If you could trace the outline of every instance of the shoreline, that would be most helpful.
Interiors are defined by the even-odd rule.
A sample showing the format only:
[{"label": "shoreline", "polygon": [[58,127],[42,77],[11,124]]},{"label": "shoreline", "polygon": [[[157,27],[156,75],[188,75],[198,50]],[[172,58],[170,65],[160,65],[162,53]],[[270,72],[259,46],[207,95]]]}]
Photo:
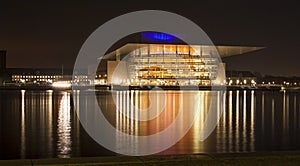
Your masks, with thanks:
[{"label": "shoreline", "polygon": [[299,164],[300,160],[300,151],[271,151],[267,152],[254,152],[232,153],[211,153],[189,154],[163,155],[139,156],[124,156],[120,155],[114,156],[92,157],[85,157],[63,158],[55,158],[33,159],[26,159],[4,160],[0,160],[0,165],[142,165],[140,164],[147,165],[196,165],[200,164],[209,165],[251,165],[255,164],[274,165],[294,165]]},{"label": "shoreline", "polygon": [[95,89],[96,90],[254,90],[275,91],[279,91],[283,90],[290,91],[299,91],[300,87],[294,87],[272,86],[129,86],[111,85],[113,86],[106,85],[86,86],[64,87],[54,87],[49,85],[41,86],[35,86],[29,85],[31,86],[0,86],[0,91],[3,90],[55,90],[59,91],[76,89],[81,90]]}]

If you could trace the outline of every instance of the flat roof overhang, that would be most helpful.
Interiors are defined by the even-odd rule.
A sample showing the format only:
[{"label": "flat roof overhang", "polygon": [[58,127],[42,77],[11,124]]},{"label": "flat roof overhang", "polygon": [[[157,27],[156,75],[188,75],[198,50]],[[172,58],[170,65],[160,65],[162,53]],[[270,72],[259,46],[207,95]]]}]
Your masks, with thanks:
[{"label": "flat roof overhang", "polygon": [[[197,47],[202,46],[207,48],[211,47],[213,49],[214,46],[217,50],[221,58],[223,58],[231,56],[243,54],[260,50],[265,48],[266,47],[256,46],[235,46],[219,45],[215,46],[211,45],[190,45],[193,47]],[[103,59],[112,60],[116,58],[116,55],[117,53],[121,55],[121,59],[125,56],[129,54],[131,52],[135,50],[143,47],[147,47],[149,45],[185,45],[183,44],[147,44],[133,43],[129,43],[101,57]]]}]

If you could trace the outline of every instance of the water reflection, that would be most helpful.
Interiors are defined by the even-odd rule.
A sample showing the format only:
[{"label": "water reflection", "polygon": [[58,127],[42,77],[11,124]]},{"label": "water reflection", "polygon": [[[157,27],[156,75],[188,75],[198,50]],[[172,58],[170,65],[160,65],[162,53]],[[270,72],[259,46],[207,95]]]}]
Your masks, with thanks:
[{"label": "water reflection", "polygon": [[53,102],[53,90],[48,90],[47,92],[46,90],[47,100],[48,101],[46,107],[47,105],[47,115],[48,113],[47,126],[48,126],[47,129],[47,135],[49,139],[48,140],[48,147],[49,151],[53,152],[53,106],[52,108]]},{"label": "water reflection", "polygon": [[[46,156],[50,157],[54,155],[53,149],[53,143],[54,139],[53,132],[53,106],[52,108],[53,102],[53,92],[52,90],[44,92],[36,92],[24,90],[20,90],[20,122],[16,124],[20,124],[20,146],[19,150],[20,158],[36,158],[40,156]],[[16,118],[19,115],[12,115]],[[9,114],[13,111],[8,111]],[[40,147],[40,144],[45,145]],[[43,153],[39,154],[42,150]]]},{"label": "water reflection", "polygon": [[[230,129],[233,129],[233,111],[232,96],[232,91],[229,91],[228,102],[228,107],[229,117],[228,121],[229,127]],[[229,131],[228,135],[230,136],[228,138],[229,142],[228,140],[229,145],[232,145],[233,143],[233,138],[234,134],[233,136],[234,131],[232,130]],[[232,150],[234,149],[229,149],[230,152],[234,151]],[[224,117],[226,116],[224,113]],[[226,112],[226,111],[227,110],[223,111]]]},{"label": "water reflection", "polygon": [[60,102],[60,106],[58,112],[58,118],[57,123],[58,128],[57,130],[58,134],[57,149],[58,153],[58,157],[62,158],[66,158],[70,157],[71,147],[71,142],[72,144],[71,138],[70,111],[70,94],[66,92],[64,92],[62,98]]},{"label": "water reflection", "polygon": [[275,125],[274,127],[275,119],[275,104],[273,96],[272,99],[271,103],[272,107],[271,118],[272,134],[272,138],[274,135],[274,131]]},{"label": "water reflection", "polygon": [[297,107],[296,103],[297,105],[297,97],[295,93],[294,96],[294,102],[293,100],[294,105],[293,110],[294,110],[293,114],[294,120],[293,118],[294,126],[297,126],[297,122],[296,124],[297,120],[297,112],[296,114],[297,110],[295,109],[297,109],[296,105]]},{"label": "water reflection", "polygon": [[246,94],[247,92],[245,89],[243,92],[243,114],[242,112],[243,117],[242,122],[243,126],[242,131],[242,137],[240,138],[242,143],[240,143],[244,146],[242,146],[242,150],[241,150],[242,152],[246,151],[246,146],[248,145],[244,142],[247,142],[247,138],[246,133],[247,135],[246,124],[246,120],[247,106],[246,108],[247,104],[247,98]]},{"label": "water reflection", "polygon": [[262,96],[261,99],[262,97],[261,102],[261,117],[262,131],[262,135],[264,135],[265,121],[264,122],[265,116],[265,96],[264,92],[262,92]]},{"label": "water reflection", "polygon": [[[111,124],[120,131],[134,135],[151,135],[162,131],[173,123],[178,114],[181,105],[186,105],[182,108],[188,113],[199,108],[199,116],[192,127],[183,139],[170,148],[160,154],[204,153],[217,152],[227,153],[232,152],[270,151],[277,150],[300,150],[300,144],[300,93],[287,91],[262,91],[238,90],[236,91],[228,91],[224,95],[215,93],[219,102],[225,103],[218,108],[221,118],[213,133],[203,142],[199,141],[199,135],[201,135],[209,107],[211,91],[168,91],[167,93],[142,91],[102,91],[97,94],[98,102]],[[36,91],[21,90],[17,91],[0,91],[0,103],[1,107],[0,116],[1,123],[0,159],[21,158],[77,157],[84,156],[94,156],[112,154],[107,152],[104,148],[95,143],[82,128],[76,116],[72,111],[70,93],[53,91]],[[116,136],[116,144],[120,149],[125,144],[131,145],[134,150],[139,148],[135,141]],[[182,133],[184,129],[182,125],[188,120],[187,115],[180,118],[180,125],[172,131],[173,134]],[[136,121],[141,116],[151,117],[152,115],[159,115],[149,121]],[[87,116],[90,110],[85,110],[77,116]],[[89,104],[88,96],[81,98],[83,103]],[[80,100],[79,95],[73,95],[74,100]],[[115,93],[118,96],[114,102],[112,95]],[[197,102],[190,102],[197,97]],[[80,103],[73,103],[79,107]],[[75,93],[86,93],[79,91]]]},{"label": "water reflection", "polygon": [[21,144],[21,149],[20,147],[21,154],[21,158],[25,158],[26,150],[26,142],[25,127],[26,127],[25,120],[25,90],[21,90],[21,142],[20,140]]},{"label": "water reflection", "polygon": [[250,120],[251,118],[250,123],[250,149],[251,153],[253,151],[255,151],[255,127],[254,129],[255,123],[255,101],[254,90],[252,90],[251,93],[251,116]]},{"label": "water reflection", "polygon": [[285,130],[286,126],[286,120],[285,122],[286,118],[286,91],[284,91],[283,94],[283,106],[282,104],[283,108],[282,110],[283,112],[282,120],[283,126],[283,130]]},{"label": "water reflection", "polygon": [[[203,142],[199,141],[206,133],[204,133],[205,130],[209,130],[209,127],[204,129],[205,123],[212,125],[213,122],[219,119],[225,111],[225,106],[226,96],[224,92],[216,91],[183,91],[185,92],[177,91],[116,91],[116,129],[123,132],[133,135],[141,135],[146,136],[155,134],[163,131],[170,126],[172,126],[175,120],[177,119],[178,126],[168,137],[173,137],[177,134],[182,134],[186,132],[184,126],[188,121],[193,120],[189,115],[190,113],[199,111],[199,115],[196,119],[192,127],[191,131],[192,138],[187,142],[194,148],[188,149],[185,147],[178,146],[178,149],[174,150],[177,153],[191,153],[190,149],[193,153],[197,153],[201,149],[203,149]],[[116,135],[117,147],[120,148],[124,147],[124,144],[130,144],[137,140],[127,140],[127,138],[120,135]],[[145,116],[149,118],[149,121],[139,121],[135,119],[140,119],[140,116]],[[209,117],[208,112],[211,107],[213,112],[217,115]],[[182,108],[184,115],[182,116],[177,116]],[[136,147],[136,144],[131,144],[133,149],[138,150],[139,147]],[[163,138],[161,138],[158,143],[159,144],[164,142]],[[227,122],[224,118],[223,123]],[[152,115],[156,115],[155,119]],[[166,153],[170,153],[167,149]],[[216,99],[218,100],[213,100],[212,98]]]},{"label": "water reflection", "polygon": [[[217,127],[216,134],[216,152],[226,153],[227,152],[244,152],[255,151],[255,137],[256,133],[255,124],[255,100],[254,91],[242,91],[243,96],[240,96],[240,91],[228,91],[228,94],[226,104],[227,108],[224,113],[222,120]],[[250,103],[248,99],[250,95]],[[242,107],[242,109],[239,108]]]},{"label": "water reflection", "polygon": [[236,112],[235,123],[236,123],[235,130],[235,140],[236,142],[235,147],[235,151],[238,152],[239,152],[239,132],[236,130],[239,129],[239,124],[240,126],[239,120],[239,116],[240,116],[239,112],[240,108],[239,110],[240,105],[239,100],[240,96],[239,95],[239,90],[237,90],[236,93],[236,104],[235,102],[236,107],[235,114]]}]

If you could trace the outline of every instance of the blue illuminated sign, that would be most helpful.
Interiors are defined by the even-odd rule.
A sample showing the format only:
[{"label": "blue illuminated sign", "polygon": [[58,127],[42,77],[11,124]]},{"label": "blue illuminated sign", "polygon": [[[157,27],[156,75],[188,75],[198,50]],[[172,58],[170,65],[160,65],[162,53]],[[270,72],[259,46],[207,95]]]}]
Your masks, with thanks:
[{"label": "blue illuminated sign", "polygon": [[169,34],[158,32],[143,32],[142,35],[143,38],[155,40],[164,41],[170,41],[179,40],[176,37],[176,36]]}]

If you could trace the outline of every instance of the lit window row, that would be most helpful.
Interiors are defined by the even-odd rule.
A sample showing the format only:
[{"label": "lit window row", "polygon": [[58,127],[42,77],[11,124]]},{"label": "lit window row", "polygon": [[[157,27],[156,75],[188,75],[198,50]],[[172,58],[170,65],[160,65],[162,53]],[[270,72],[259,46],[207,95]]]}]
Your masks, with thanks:
[{"label": "lit window row", "polygon": [[82,76],[84,75],[80,76],[77,76],[76,74],[75,78],[81,79],[80,78],[82,79],[83,78],[88,78],[88,76]]},{"label": "lit window row", "polygon": [[97,78],[107,77],[107,74],[99,75],[101,74],[97,75],[94,77]]},{"label": "lit window row", "polygon": [[18,78],[44,78],[46,79],[49,78],[47,79],[52,78],[61,78],[64,76],[55,75],[57,76],[43,75],[12,75],[12,77],[13,79]]},{"label": "lit window row", "polygon": [[216,51],[213,47],[207,46],[198,46],[180,45],[171,45],[155,44],[151,44],[149,45],[135,50],[130,54],[135,55],[159,55],[169,54],[186,55],[190,55],[194,56],[203,55],[208,55],[212,53],[210,52]]}]

